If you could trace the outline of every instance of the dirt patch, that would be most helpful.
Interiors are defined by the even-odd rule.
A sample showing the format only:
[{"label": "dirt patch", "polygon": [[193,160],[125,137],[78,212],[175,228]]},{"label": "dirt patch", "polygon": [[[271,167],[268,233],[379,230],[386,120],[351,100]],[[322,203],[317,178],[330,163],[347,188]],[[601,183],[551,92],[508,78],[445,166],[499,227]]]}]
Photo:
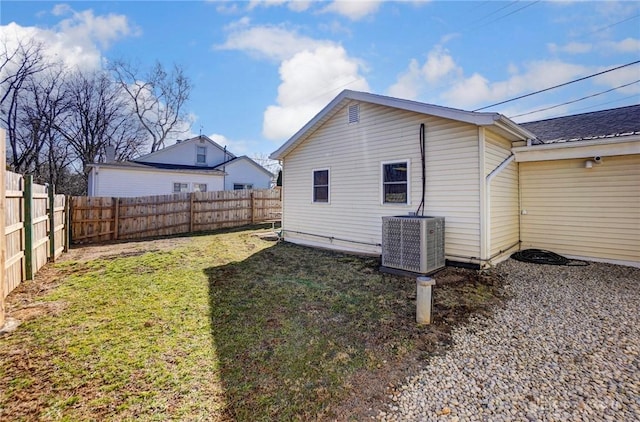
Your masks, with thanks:
[{"label": "dirt patch", "polygon": [[64,260],[69,260],[83,262],[91,261],[97,259],[107,259],[117,257],[138,256],[148,252],[167,251],[186,244],[193,240],[189,237],[170,237],[172,238],[155,239],[151,239],[136,241],[113,242],[105,244],[95,245],[82,245],[71,248],[68,254],[64,255]]},{"label": "dirt patch", "polygon": [[63,301],[55,301],[51,302],[37,302],[26,305],[12,312],[12,317],[21,321],[27,321],[43,315],[51,315],[56,316],[58,315],[67,308],[67,303]]},{"label": "dirt patch", "polygon": [[[352,376],[350,397],[334,408],[330,409],[325,420],[355,421],[369,419],[377,414],[380,404],[388,400],[389,396],[396,394],[407,378],[414,375],[429,362],[430,358],[445,353],[450,348],[452,329],[468,321],[471,315],[488,315],[506,299],[502,289],[503,281],[494,271],[476,271],[449,267],[435,274],[436,285],[433,290],[432,325],[415,325],[415,308],[403,313],[398,313],[397,319],[384,328],[388,331],[400,331],[404,333],[404,339],[389,350],[380,349],[390,347],[383,342],[372,346],[384,358],[379,368],[359,371]],[[415,279],[405,278],[398,282],[412,286],[403,290],[405,298],[400,298],[399,302],[416,303]],[[374,342],[386,337],[383,332],[370,336]]]}]

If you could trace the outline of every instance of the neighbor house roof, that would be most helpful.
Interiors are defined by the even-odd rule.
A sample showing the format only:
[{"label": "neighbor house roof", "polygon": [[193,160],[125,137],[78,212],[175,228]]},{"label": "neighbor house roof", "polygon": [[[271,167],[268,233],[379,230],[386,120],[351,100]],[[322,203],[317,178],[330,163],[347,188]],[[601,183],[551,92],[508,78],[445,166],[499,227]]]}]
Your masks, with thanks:
[{"label": "neighbor house roof", "polygon": [[181,165],[161,163],[140,162],[134,161],[124,161],[120,162],[98,163],[92,164],[88,164],[87,167],[93,167],[100,168],[98,167],[111,168],[124,168],[134,170],[147,170],[177,172],[202,173],[213,175],[221,175],[225,174],[222,170],[215,168],[199,166]]},{"label": "neighbor house roof", "polygon": [[356,91],[344,90],[276,151],[271,154],[270,159],[280,159],[306,139],[347,103],[351,101],[359,101],[435,116],[482,126],[495,126],[508,136],[522,140],[532,139],[536,136],[499,113],[473,112],[429,104],[403,99]]},{"label": "neighbor house roof", "polygon": [[534,133],[541,142],[546,144],[553,143],[615,138],[636,135],[640,135],[640,105],[635,105],[561,117],[529,122],[519,125]]},{"label": "neighbor house roof", "polygon": [[224,147],[221,146],[217,143],[208,137],[204,135],[200,135],[195,137],[184,140],[177,140],[175,144],[165,147],[155,151],[148,154],[143,155],[137,158],[137,161],[143,161],[148,159],[162,152],[163,153],[179,147],[187,143],[191,142],[195,142],[200,140],[204,140],[216,147],[222,151],[226,152],[229,157],[235,157],[235,155],[230,152]]},{"label": "neighbor house roof", "polygon": [[215,169],[224,170],[224,167],[228,165],[234,164],[240,161],[247,161],[251,164],[271,177],[275,175],[249,157],[245,155],[242,156],[235,157],[220,164],[214,167]]}]

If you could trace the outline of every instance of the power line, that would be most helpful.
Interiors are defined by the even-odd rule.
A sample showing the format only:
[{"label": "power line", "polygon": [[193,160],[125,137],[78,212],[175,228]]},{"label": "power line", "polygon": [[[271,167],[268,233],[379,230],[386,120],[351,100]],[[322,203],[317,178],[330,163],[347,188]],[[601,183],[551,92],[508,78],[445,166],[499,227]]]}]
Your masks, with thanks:
[{"label": "power line", "polygon": [[581,98],[569,101],[563,103],[548,107],[528,112],[508,117],[511,118],[515,118],[537,113],[543,111],[551,110],[552,109],[566,105],[571,104],[587,99],[591,98],[611,92],[631,85],[640,82],[640,79],[629,83],[621,85],[617,87],[607,90],[586,96]]},{"label": "power line", "polygon": [[636,64],[640,63],[640,59],[636,61],[632,62],[613,68],[593,74],[580,78],[567,82],[554,86],[537,91],[493,104],[473,110],[475,112],[517,100],[548,91],[571,84],[578,82],[604,74],[626,67]]},{"label": "power line", "polygon": [[502,7],[499,8],[487,14],[476,20],[471,22],[471,24],[482,21],[484,19],[490,16],[495,14],[500,11],[510,7],[511,6],[519,2],[521,0],[515,0]]},{"label": "power line", "polygon": [[477,27],[476,28],[476,29],[481,28],[488,25],[493,23],[506,17],[516,13],[535,4],[540,2],[542,0],[537,0],[519,8],[508,13],[504,15],[498,17]]},{"label": "power line", "polygon": [[[576,112],[591,109],[605,105],[623,101],[628,99],[630,98],[639,97],[640,100],[640,94],[634,94],[629,96],[628,96],[609,101],[577,109],[575,109],[571,112]],[[558,117],[563,115],[565,114],[560,114],[553,117]]]},{"label": "power line", "polygon": [[587,35],[591,35],[605,30],[617,25],[628,21],[639,17],[640,15],[640,14],[636,14],[636,15],[630,17],[613,23],[595,30],[586,34]]}]

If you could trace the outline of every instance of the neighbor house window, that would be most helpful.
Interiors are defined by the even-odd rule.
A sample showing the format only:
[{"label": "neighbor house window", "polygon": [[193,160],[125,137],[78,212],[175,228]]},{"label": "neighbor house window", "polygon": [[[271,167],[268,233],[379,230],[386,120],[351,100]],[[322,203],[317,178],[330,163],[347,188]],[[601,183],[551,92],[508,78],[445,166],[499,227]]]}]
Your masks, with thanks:
[{"label": "neighbor house window", "polygon": [[234,183],[234,190],[248,190],[253,189],[253,184],[244,184]]},{"label": "neighbor house window", "polygon": [[193,183],[193,191],[196,192],[207,192],[207,184],[205,183]]},{"label": "neighbor house window", "polygon": [[382,163],[382,181],[383,203],[409,204],[409,197],[408,199],[409,192],[408,180],[409,168],[409,160],[405,161]]},{"label": "neighbor house window", "polygon": [[329,203],[329,169],[321,169],[319,170],[313,170],[313,203]]},{"label": "neighbor house window", "polygon": [[188,192],[188,184],[186,183],[174,183],[173,186],[173,192],[175,193]]},{"label": "neighbor house window", "polygon": [[206,147],[202,146],[197,146],[196,149],[196,163],[199,164],[206,164]]}]

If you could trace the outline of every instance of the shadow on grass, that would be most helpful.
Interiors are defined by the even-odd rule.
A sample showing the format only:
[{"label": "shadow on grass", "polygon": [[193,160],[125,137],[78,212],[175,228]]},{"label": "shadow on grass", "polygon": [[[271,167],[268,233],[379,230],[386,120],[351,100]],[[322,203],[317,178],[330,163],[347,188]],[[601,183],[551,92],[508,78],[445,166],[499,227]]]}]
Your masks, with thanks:
[{"label": "shadow on grass", "polygon": [[[469,310],[464,303],[446,295],[436,296],[436,312],[440,309],[441,321],[428,327],[415,325],[415,283],[414,279],[385,275],[378,272],[378,259],[348,255],[280,243],[252,255],[243,261],[205,269],[208,278],[213,341],[220,363],[220,371],[227,398],[226,417],[235,420],[306,420],[329,419],[346,420],[370,416],[370,403],[384,399],[388,383],[401,381],[416,364],[447,345],[451,326],[467,315]],[[466,274],[460,280],[464,283],[468,274],[476,274],[465,270],[450,270],[457,274]]]}]

